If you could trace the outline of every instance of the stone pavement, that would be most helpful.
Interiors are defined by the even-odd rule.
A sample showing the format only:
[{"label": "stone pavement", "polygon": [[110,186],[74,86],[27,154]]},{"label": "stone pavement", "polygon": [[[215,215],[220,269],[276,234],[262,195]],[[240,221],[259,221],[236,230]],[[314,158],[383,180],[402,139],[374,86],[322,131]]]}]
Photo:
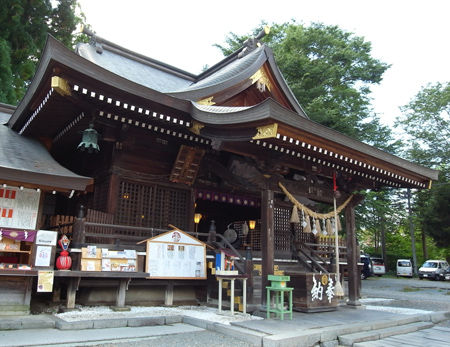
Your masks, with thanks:
[{"label": "stone pavement", "polygon": [[[77,342],[99,342],[175,334],[179,334],[207,329],[237,338],[255,346],[320,346],[324,347],[341,346],[392,346],[388,344],[369,344],[388,338],[403,342],[403,346],[408,345],[404,337],[412,333],[434,338],[427,346],[449,345],[450,337],[450,328],[434,326],[436,323],[450,320],[450,311],[414,314],[402,314],[362,308],[356,309],[343,305],[335,311],[315,313],[304,313],[294,312],[292,320],[265,319],[234,322],[228,325],[185,316],[151,317],[137,317],[67,322],[53,316],[47,315],[12,317],[3,317],[0,321],[0,346],[40,346],[58,344],[69,346]],[[423,343],[418,345],[424,347]]]}]

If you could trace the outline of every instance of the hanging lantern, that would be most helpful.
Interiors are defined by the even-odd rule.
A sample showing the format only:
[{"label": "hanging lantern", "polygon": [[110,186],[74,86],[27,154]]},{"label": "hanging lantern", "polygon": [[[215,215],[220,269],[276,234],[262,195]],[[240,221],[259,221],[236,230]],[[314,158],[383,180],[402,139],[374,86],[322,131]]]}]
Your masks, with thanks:
[{"label": "hanging lantern", "polygon": [[78,145],[77,149],[81,151],[86,151],[89,153],[98,153],[100,149],[97,142],[98,142],[98,138],[99,136],[98,132],[94,129],[94,125],[92,122],[89,124],[89,128],[85,129],[82,133],[82,140],[80,144]]},{"label": "hanging lantern", "polygon": [[194,223],[197,224],[199,223],[202,217],[202,214],[198,213],[195,213],[194,216]]},{"label": "hanging lantern", "polygon": [[62,249],[62,250],[59,257],[58,257],[56,261],[56,265],[57,269],[62,270],[69,270],[72,264],[72,260],[67,250],[70,243],[70,241],[67,237],[66,235],[63,235],[59,241],[58,242],[58,243]]},{"label": "hanging lantern", "polygon": [[254,230],[256,226],[256,221],[254,220],[249,220],[249,226],[250,230]]}]

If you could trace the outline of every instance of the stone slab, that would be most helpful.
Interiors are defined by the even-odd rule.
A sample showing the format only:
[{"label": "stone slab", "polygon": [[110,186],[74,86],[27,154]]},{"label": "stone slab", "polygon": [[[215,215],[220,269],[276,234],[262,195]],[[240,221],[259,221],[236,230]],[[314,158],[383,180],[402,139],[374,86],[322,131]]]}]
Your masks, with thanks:
[{"label": "stone slab", "polygon": [[217,323],[213,323],[213,330],[222,334],[231,336],[238,339],[249,343],[254,346],[263,346],[263,338],[266,334],[234,326]]},{"label": "stone slab", "polygon": [[89,320],[81,321],[69,322],[58,318],[59,319],[55,319],[55,328],[56,328],[60,330],[78,330],[89,329],[93,329],[94,324],[93,321]]},{"label": "stone slab", "polygon": [[182,323],[183,321],[183,316],[179,315],[176,315],[172,316],[166,316],[165,319],[165,324],[168,325],[178,323]]},{"label": "stone slab", "polygon": [[284,333],[275,335],[267,336],[263,338],[263,347],[288,347],[305,346],[303,347],[313,346],[319,343],[321,338],[321,331],[314,332],[308,331],[293,331],[295,332]]},{"label": "stone slab", "polygon": [[93,328],[96,329],[113,328],[126,327],[128,322],[126,318],[122,318],[124,319],[109,319],[93,320]]}]

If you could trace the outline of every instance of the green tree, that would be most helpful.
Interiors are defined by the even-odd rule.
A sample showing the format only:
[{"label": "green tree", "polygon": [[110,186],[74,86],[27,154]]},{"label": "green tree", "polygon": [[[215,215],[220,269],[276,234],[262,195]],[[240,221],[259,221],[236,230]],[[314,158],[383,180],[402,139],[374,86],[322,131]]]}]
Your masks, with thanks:
[{"label": "green tree", "polygon": [[[381,82],[383,74],[389,66],[371,56],[371,44],[362,38],[333,26],[316,23],[308,27],[294,22],[272,25],[270,34],[261,39],[273,50],[276,62],[292,91],[312,120],[335,130],[394,154],[401,148],[401,142],[394,140],[390,128],[381,124],[378,117],[373,111],[370,105],[370,86]],[[392,194],[388,191],[365,193],[365,203],[358,207],[356,216],[358,229],[365,234],[370,234],[373,243],[382,248],[376,250],[386,256],[385,235],[396,230],[398,221],[393,215]],[[231,32],[223,45],[216,45],[226,56],[240,48],[246,40],[257,35],[260,28],[247,35],[239,36]]]},{"label": "green tree", "polygon": [[[270,34],[262,39],[271,47],[278,65],[291,89],[311,119],[354,138],[368,142],[373,141],[382,143],[386,141],[377,141],[378,134],[390,132],[389,128],[380,126],[370,106],[370,85],[379,83],[388,65],[379,61],[371,56],[371,44],[362,38],[342,30],[336,26],[328,26],[316,23],[308,27],[293,22],[279,25],[272,25]],[[224,46],[216,45],[226,55],[242,46],[243,42],[251,36],[255,36],[256,30],[252,34],[241,36],[230,33],[225,42]],[[379,132],[380,127],[383,131]]]},{"label": "green tree", "polygon": [[402,108],[402,116],[396,120],[396,125],[402,128],[410,140],[406,148],[406,157],[420,164],[438,169],[440,173],[438,182],[434,184],[430,190],[420,191],[415,194],[414,205],[414,211],[417,216],[416,221],[424,232],[432,237],[438,246],[447,247],[447,253],[450,254],[450,218],[449,213],[450,207],[450,91],[450,82],[431,84],[425,87],[414,97],[410,103]]},{"label": "green tree", "polygon": [[402,128],[403,130],[412,140],[406,148],[408,157],[421,164],[437,168],[449,165],[450,153],[450,82],[444,84],[438,83],[424,87],[412,100],[410,103],[402,107],[402,115],[396,121],[396,125]]},{"label": "green tree", "polygon": [[[35,72],[36,66],[46,39],[47,34],[51,34],[71,48],[77,36],[73,34],[78,24],[82,23],[83,15],[76,16],[76,9],[78,5],[76,0],[58,0],[52,2],[48,0],[0,0],[0,21],[1,25],[0,30],[0,102],[15,104],[22,98]],[[51,7],[53,2],[56,7]]]}]

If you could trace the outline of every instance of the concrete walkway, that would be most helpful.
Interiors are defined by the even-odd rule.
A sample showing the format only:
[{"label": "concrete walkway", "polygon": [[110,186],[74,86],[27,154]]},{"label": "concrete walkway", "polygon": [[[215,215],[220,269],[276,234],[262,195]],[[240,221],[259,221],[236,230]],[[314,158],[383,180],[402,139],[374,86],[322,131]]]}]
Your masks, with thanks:
[{"label": "concrete walkway", "polygon": [[[234,322],[230,325],[215,323],[196,318],[184,316],[160,317],[141,317],[95,320],[79,322],[67,322],[52,316],[44,315],[16,317],[5,317],[0,320],[0,346],[41,346],[53,344],[67,344],[85,342],[102,341],[148,337],[199,331],[206,329],[234,337],[255,346],[320,346],[329,347],[341,345],[346,346],[382,346],[374,344],[362,344],[396,335],[439,328],[434,324],[450,319],[450,312],[438,312],[418,314],[403,314],[367,309],[354,309],[343,305],[333,312],[310,313],[294,312],[292,320],[265,319]],[[440,327],[438,337],[445,342],[450,341],[450,329]],[[437,340],[435,346],[441,346]]]}]

